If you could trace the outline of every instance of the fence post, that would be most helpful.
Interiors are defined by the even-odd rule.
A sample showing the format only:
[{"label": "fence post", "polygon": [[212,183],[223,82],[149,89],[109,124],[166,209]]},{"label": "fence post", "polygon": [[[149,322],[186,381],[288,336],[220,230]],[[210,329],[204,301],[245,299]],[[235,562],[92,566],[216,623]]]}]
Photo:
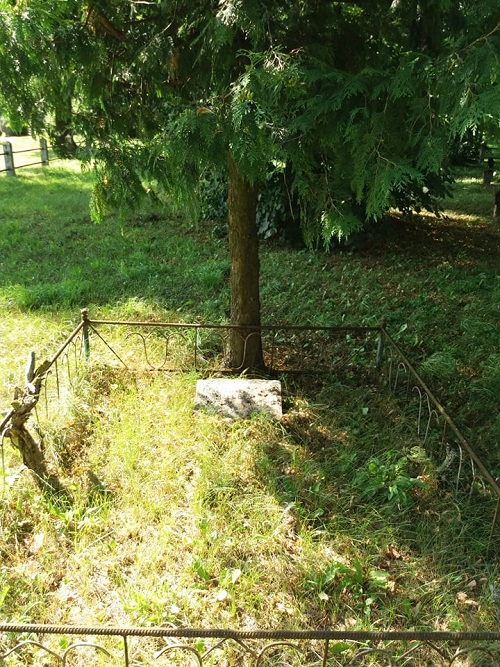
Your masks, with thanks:
[{"label": "fence post", "polygon": [[495,192],[494,200],[493,217],[500,217],[500,190],[499,190]]},{"label": "fence post", "polygon": [[378,371],[380,371],[383,363],[384,349],[385,342],[384,337],[386,322],[385,318],[380,325],[380,332],[378,338],[377,344],[377,348],[376,367]]},{"label": "fence post", "polygon": [[41,137],[39,144],[40,144],[41,160],[42,166],[48,166],[49,164],[49,159],[47,143],[46,139],[42,138]]},{"label": "fence post", "polygon": [[81,320],[83,324],[82,332],[83,350],[85,358],[88,359],[90,355],[89,327],[88,322],[88,310],[89,309],[85,308],[81,310]]},{"label": "fence post", "polygon": [[5,162],[6,174],[10,176],[15,176],[15,172],[14,161],[13,155],[12,146],[10,142],[7,141],[3,143],[3,148],[4,158]]}]

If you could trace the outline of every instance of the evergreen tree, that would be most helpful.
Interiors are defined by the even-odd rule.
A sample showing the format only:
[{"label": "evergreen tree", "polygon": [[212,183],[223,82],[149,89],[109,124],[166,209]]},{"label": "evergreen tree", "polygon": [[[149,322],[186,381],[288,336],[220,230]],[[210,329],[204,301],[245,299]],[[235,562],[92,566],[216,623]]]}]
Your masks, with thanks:
[{"label": "evergreen tree", "polygon": [[[498,77],[499,31],[494,0],[454,2],[447,0],[269,1],[263,5],[255,0],[128,0],[67,0],[50,6],[43,0],[0,0],[0,70],[0,97],[38,132],[49,128],[54,136],[82,136],[81,157],[94,163],[98,177],[92,201],[92,215],[99,219],[109,206],[136,206],[152,183],[176,201],[189,202],[205,169],[218,169],[228,180],[228,221],[231,262],[231,320],[244,335],[260,325],[258,241],[255,214],[258,189],[273,169],[286,169],[288,190],[299,200],[305,239],[312,244],[347,235],[382,216],[389,207],[436,209],[436,197],[443,193],[451,138],[472,129],[498,129],[499,87]],[[264,365],[260,337],[252,334],[245,346],[241,336],[233,337],[230,362],[236,367],[256,367]]]}]

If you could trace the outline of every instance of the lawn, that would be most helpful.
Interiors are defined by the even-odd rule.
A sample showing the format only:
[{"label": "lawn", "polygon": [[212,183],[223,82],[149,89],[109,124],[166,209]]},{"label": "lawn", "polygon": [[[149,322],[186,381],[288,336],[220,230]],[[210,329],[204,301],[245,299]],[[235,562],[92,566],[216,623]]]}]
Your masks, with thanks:
[{"label": "lawn", "polygon": [[[1,616],[12,621],[88,624],[178,625],[208,627],[423,629],[497,629],[496,612],[491,593],[500,585],[497,542],[487,546],[491,519],[479,488],[469,498],[456,497],[438,474],[439,463],[421,448],[406,411],[368,369],[362,376],[345,373],[320,383],[283,381],[287,413],[279,424],[259,417],[228,423],[212,415],[192,414],[195,374],[155,375],[106,368],[96,360],[76,387],[70,406],[45,433],[45,451],[72,497],[70,505],[41,494],[5,438],[0,577]],[[383,320],[466,436],[488,462],[495,476],[500,473],[498,397],[500,393],[498,336],[500,227],[491,214],[494,187],[483,186],[476,169],[462,171],[443,218],[389,216],[356,243],[322,251],[291,248],[277,239],[261,244],[263,323],[327,325],[377,325]],[[111,216],[95,226],[88,215],[92,179],[70,163],[20,171],[16,179],[0,178],[0,400],[8,409],[15,385],[23,382],[23,370],[30,348],[41,358],[51,355],[79,319],[80,308],[88,307],[92,317],[218,323],[226,321],[229,304],[227,242],[209,228],[165,209],[151,208],[122,220]]]}]

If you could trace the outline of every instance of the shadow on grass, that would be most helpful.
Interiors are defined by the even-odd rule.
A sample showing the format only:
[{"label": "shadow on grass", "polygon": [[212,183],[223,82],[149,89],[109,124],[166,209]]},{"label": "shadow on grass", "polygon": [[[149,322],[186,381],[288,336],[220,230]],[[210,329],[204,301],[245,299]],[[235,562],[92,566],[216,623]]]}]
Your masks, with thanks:
[{"label": "shadow on grass", "polygon": [[498,255],[499,229],[493,220],[490,224],[485,219],[486,213],[465,213],[466,207],[457,203],[457,208],[447,207],[441,218],[425,213],[413,217],[394,214],[377,225],[361,240],[358,248],[360,255],[371,256],[380,256],[389,252],[396,253],[402,258],[407,257],[425,259],[452,259],[460,257],[472,262],[483,259],[496,259]]},{"label": "shadow on grass", "polygon": [[[332,613],[341,624],[345,613],[373,622],[392,616],[393,628],[416,624],[421,627],[433,627],[439,617],[469,627],[470,620],[456,602],[463,595],[464,581],[479,579],[484,563],[496,563],[500,554],[495,538],[488,547],[494,507],[476,487],[470,494],[455,495],[453,488],[453,471],[438,475],[438,462],[425,453],[411,423],[391,395],[375,379],[362,386],[352,379],[325,386],[307,399],[307,389],[281,421],[287,437],[264,447],[257,465],[263,480],[282,506],[292,513],[296,540],[302,540],[304,532],[315,535],[321,555],[312,571],[303,574],[301,593],[307,601],[312,623],[318,625],[332,624]],[[481,589],[475,583],[468,590],[469,611],[477,607]],[[331,558],[325,562],[325,545],[330,540]]]}]

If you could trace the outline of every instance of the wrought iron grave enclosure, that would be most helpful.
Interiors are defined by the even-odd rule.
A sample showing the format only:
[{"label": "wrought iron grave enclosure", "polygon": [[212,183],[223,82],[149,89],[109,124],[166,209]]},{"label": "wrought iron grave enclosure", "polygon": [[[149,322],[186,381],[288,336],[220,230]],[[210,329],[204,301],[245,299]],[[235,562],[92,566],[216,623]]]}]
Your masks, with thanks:
[{"label": "wrought iron grave enclosure", "polygon": [[202,629],[161,627],[148,628],[116,627],[85,627],[0,624],[0,664],[11,665],[31,664],[72,665],[164,665],[223,666],[236,665],[243,667],[334,667],[348,665],[379,665],[399,667],[408,666],[462,667],[476,665],[483,667],[492,667],[500,664],[500,632],[375,632],[330,630],[302,631]]},{"label": "wrought iron grave enclosure", "polygon": [[[19,625],[0,623],[0,665],[39,664],[104,664],[213,665],[292,665],[430,665],[500,665],[500,633],[394,632],[357,632],[326,630],[295,632],[288,631],[157,628],[122,628]],[[479,487],[493,506],[490,544],[497,529],[500,504],[500,487],[472,445],[468,442],[385,327],[298,327],[277,325],[260,327],[245,333],[245,337],[261,334],[267,368],[274,374],[302,373],[355,375],[360,368],[377,370],[381,382],[412,406],[416,431],[424,447],[454,452],[451,465],[455,493],[471,494]],[[44,375],[35,416],[41,428],[54,411],[60,412],[68,404],[89,360],[134,371],[195,371],[201,374],[242,372],[246,369],[230,369],[225,364],[227,340],[236,327],[221,325],[93,320],[84,309],[79,324],[50,359],[42,365]],[[15,407],[1,420],[0,433],[7,432]]]},{"label": "wrought iron grave enclosure", "polygon": [[[430,454],[442,460],[444,455],[450,459],[449,474],[453,476],[455,492],[470,494],[479,486],[494,504],[490,540],[491,544],[500,516],[500,485],[474,448],[462,434],[443,406],[428,387],[408,358],[382,323],[380,327],[327,327],[271,325],[246,330],[242,336],[244,341],[261,334],[266,366],[269,372],[278,376],[303,373],[323,375],[356,374],[360,368],[375,368],[388,388],[410,406],[415,416],[415,428],[423,447],[432,447]],[[245,369],[229,368],[226,363],[226,351],[230,335],[240,329],[233,325],[222,325],[106,320],[90,319],[87,309],[82,309],[80,322],[50,359],[44,363],[44,379],[38,402],[35,407],[37,419],[41,427],[54,411],[60,414],[71,401],[72,394],[80,376],[79,372],[91,357],[99,363],[136,371],[195,372],[201,374],[244,373]],[[0,424],[0,433],[5,433],[14,412],[11,408]]]}]

